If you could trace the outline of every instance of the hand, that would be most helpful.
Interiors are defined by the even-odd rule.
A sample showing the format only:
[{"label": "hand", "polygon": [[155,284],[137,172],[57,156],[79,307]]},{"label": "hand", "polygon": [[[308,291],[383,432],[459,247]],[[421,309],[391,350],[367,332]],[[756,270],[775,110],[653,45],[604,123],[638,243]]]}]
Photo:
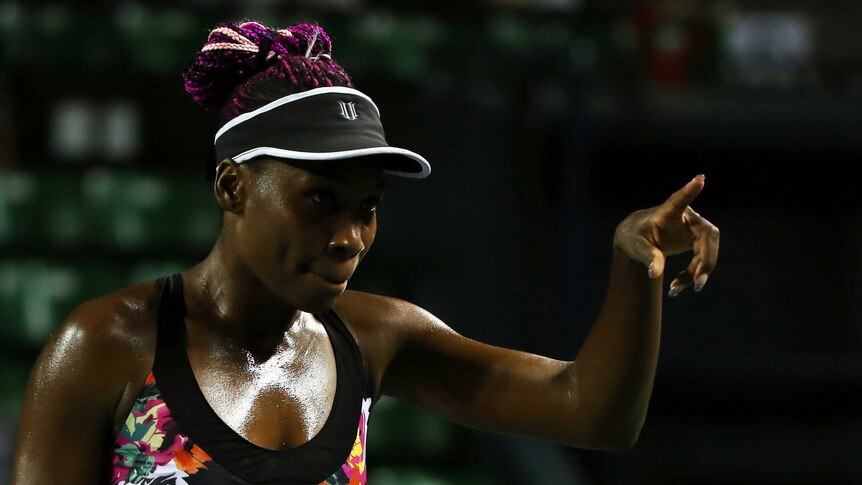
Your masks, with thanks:
[{"label": "hand", "polygon": [[624,251],[629,257],[644,264],[648,269],[648,275],[650,279],[660,278],[665,270],[665,257],[691,250],[695,251],[694,256],[686,269],[679,273],[670,285],[669,296],[675,296],[694,283],[694,291],[701,291],[716,264],[719,247],[719,229],[688,206],[703,189],[705,182],[705,175],[698,175],[679,190],[671,195],[662,205],[634,212],[619,224],[614,234],[614,245]]}]

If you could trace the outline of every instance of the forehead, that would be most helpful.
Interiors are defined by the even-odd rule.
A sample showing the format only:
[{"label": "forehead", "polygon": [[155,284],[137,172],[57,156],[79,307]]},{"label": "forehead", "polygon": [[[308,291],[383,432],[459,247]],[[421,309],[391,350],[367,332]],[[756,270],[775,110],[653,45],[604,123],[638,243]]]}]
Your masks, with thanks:
[{"label": "forehead", "polygon": [[385,184],[382,161],[369,157],[324,161],[286,160],[270,158],[262,161],[280,175],[280,178],[285,178],[295,181],[317,180],[321,179],[338,184],[356,186],[376,188],[383,188]]}]

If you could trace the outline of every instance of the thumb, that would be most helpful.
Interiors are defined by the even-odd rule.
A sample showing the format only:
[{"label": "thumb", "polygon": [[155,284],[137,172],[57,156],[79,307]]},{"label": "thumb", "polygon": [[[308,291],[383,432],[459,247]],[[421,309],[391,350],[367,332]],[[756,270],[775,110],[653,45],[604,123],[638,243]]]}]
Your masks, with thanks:
[{"label": "thumb", "polygon": [[664,272],[665,264],[665,258],[663,253],[657,248],[653,247],[651,259],[647,264],[648,270],[648,278],[653,279],[660,278]]}]

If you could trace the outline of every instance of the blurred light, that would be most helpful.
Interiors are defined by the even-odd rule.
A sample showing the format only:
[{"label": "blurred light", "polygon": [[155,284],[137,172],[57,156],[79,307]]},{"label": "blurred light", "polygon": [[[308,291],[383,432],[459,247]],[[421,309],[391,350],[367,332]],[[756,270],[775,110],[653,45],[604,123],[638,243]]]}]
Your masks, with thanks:
[{"label": "blurred light", "polygon": [[63,268],[52,268],[38,267],[35,272],[30,274],[23,283],[24,292],[23,299],[23,316],[25,337],[29,342],[40,343],[44,341],[64,315],[55,314],[56,305],[55,301],[70,297],[80,286],[80,279],[73,273]]},{"label": "blurred light", "polygon": [[126,161],[138,152],[140,144],[141,118],[137,108],[127,101],[116,101],[101,107],[88,100],[73,99],[61,101],[52,113],[49,137],[52,154],[61,159],[79,159],[96,156],[106,157],[111,161]]},{"label": "blurred light", "polygon": [[388,12],[380,11],[376,11],[365,15],[359,19],[360,29],[358,33],[365,37],[365,41],[374,40],[394,41],[394,35],[397,25],[395,16]]},{"label": "blurred light", "polygon": [[489,35],[504,51],[511,53],[527,53],[535,48],[533,33],[529,24],[516,17],[508,15],[501,15],[493,19],[488,23]]},{"label": "blurred light", "polygon": [[31,175],[13,172],[4,172],[0,174],[0,241],[7,241],[15,238],[14,230],[15,230],[12,212],[13,207],[22,205],[28,202],[34,197],[36,183]]},{"label": "blurred light", "polygon": [[580,38],[571,43],[569,50],[569,57],[572,63],[579,68],[583,68],[592,66],[596,63],[598,56],[597,48],[594,42],[587,38]]},{"label": "blurred light", "polygon": [[38,25],[47,33],[54,34],[69,28],[72,20],[69,9],[63,6],[57,5],[50,5],[43,8],[41,12],[34,17],[38,20]]},{"label": "blurred light", "polygon": [[20,4],[16,2],[7,2],[0,5],[0,41],[0,52],[4,58],[11,60],[17,57],[24,47],[23,37],[24,23],[23,19],[24,17],[23,10]]},{"label": "blurred light", "polygon": [[123,4],[114,11],[113,20],[123,52],[121,57],[130,59],[134,68],[159,73],[175,73],[191,56],[193,52],[188,49],[190,45],[199,46],[205,38],[205,32],[195,21],[196,17],[185,9],[175,8],[149,8],[137,3],[129,2]]},{"label": "blurred light", "polygon": [[105,149],[105,156],[114,161],[127,160],[138,152],[140,141],[140,127],[141,123],[138,111],[130,102],[118,101],[107,107],[104,114],[104,136],[103,145]]},{"label": "blurred light", "polygon": [[790,13],[759,13],[757,14],[742,14],[730,22],[727,35],[729,53],[738,79],[745,83],[754,85],[791,86],[800,82],[804,73],[803,68],[811,61],[814,39],[809,19],[802,15]]},{"label": "blurred light", "polygon": [[53,154],[60,158],[66,159],[86,157],[94,151],[97,116],[91,103],[81,100],[74,99],[63,101],[55,107],[52,116],[50,139]]}]

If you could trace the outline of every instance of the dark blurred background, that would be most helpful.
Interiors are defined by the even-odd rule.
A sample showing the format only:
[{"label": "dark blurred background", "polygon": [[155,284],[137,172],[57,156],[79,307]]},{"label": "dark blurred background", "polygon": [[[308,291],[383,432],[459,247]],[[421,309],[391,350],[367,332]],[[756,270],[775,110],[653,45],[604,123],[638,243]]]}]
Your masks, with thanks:
[{"label": "dark blurred background", "polygon": [[[251,18],[276,27],[315,20],[333,36],[334,56],[381,108],[389,142],[418,151],[431,161],[434,173],[427,181],[393,180],[381,213],[378,240],[351,287],[405,298],[423,306],[468,337],[563,359],[573,359],[601,305],[606,287],[614,226],[633,210],[654,206],[699,172],[707,175],[706,188],[693,207],[723,230],[719,265],[703,291],[665,299],[663,346],[650,412],[638,446],[625,454],[587,451],[465,429],[399,402],[383,399],[372,413],[368,462],[372,484],[509,484],[862,483],[862,353],[860,169],[862,114],[862,3],[850,1],[686,0],[585,2],[581,0],[396,1],[392,0],[90,2],[86,4],[0,0],[0,447],[0,482],[7,480],[16,425],[28,371],[46,337],[82,300],[192,265],[207,255],[221,223],[204,171],[213,167],[212,137],[218,124],[183,92],[180,72],[217,22]],[[669,274],[687,266],[687,256],[670,260]]]}]

